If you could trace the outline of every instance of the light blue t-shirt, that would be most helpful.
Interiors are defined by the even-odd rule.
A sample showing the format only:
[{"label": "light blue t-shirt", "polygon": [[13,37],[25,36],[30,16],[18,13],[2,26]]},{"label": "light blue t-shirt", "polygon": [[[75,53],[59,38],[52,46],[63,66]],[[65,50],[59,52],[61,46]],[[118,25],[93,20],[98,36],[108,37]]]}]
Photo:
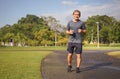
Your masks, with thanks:
[{"label": "light blue t-shirt", "polygon": [[80,33],[78,33],[78,29],[80,29],[85,30],[86,28],[84,22],[83,22],[80,20],[77,21],[77,22],[73,22],[72,20],[68,22],[67,27],[68,32],[70,30],[74,30],[74,33],[69,35],[69,41],[67,42],[76,43],[82,43],[82,34]]}]

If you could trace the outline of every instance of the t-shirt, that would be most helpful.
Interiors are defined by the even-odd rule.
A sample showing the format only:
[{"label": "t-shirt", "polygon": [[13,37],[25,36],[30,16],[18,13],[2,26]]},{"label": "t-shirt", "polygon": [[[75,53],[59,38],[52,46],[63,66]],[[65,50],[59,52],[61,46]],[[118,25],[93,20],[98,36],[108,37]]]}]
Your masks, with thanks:
[{"label": "t-shirt", "polygon": [[80,20],[76,21],[78,22],[73,22],[72,20],[68,22],[67,27],[68,32],[69,30],[73,30],[74,32],[74,33],[69,35],[69,41],[67,42],[78,43],[82,43],[82,34],[80,33],[78,33],[78,29],[80,29],[85,30],[86,28],[84,22],[83,22]]}]

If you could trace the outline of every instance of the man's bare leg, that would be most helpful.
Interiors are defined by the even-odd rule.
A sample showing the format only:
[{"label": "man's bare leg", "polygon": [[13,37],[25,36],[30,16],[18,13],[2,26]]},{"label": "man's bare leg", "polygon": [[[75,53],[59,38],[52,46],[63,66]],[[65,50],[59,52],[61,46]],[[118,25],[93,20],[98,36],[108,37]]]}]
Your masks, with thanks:
[{"label": "man's bare leg", "polygon": [[69,52],[67,57],[68,63],[68,72],[71,72],[72,64],[72,54],[70,53]]},{"label": "man's bare leg", "polygon": [[81,64],[82,59],[81,54],[76,54],[77,58],[77,59],[76,72],[79,73],[79,71],[80,73],[79,68]]},{"label": "man's bare leg", "polygon": [[77,67],[80,67],[82,59],[81,54],[76,54],[77,58]]},{"label": "man's bare leg", "polygon": [[69,52],[67,57],[68,63],[69,67],[72,63],[72,54],[70,53]]}]

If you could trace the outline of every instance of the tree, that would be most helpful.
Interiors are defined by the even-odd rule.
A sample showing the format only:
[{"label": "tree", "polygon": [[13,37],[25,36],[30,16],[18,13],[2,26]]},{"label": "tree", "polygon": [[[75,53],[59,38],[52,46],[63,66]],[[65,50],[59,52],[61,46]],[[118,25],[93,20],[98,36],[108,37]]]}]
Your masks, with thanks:
[{"label": "tree", "polygon": [[[97,32],[96,31],[97,27],[96,22],[99,22],[100,30],[99,28],[100,32],[100,43],[108,43],[106,44],[110,43],[110,41],[114,40],[112,39],[116,40],[114,39],[118,40],[119,39],[115,36],[118,35],[120,31],[117,29],[114,28],[118,28],[118,25],[114,24],[118,21],[115,20],[115,18],[107,16],[108,15],[103,15],[99,16],[101,15],[97,15],[95,16],[89,17],[86,22],[87,29],[87,33],[85,39],[86,41],[87,39],[90,43],[91,39],[91,33],[93,33],[93,37],[94,41],[98,40],[97,39]],[[93,32],[92,31],[93,29]],[[116,33],[113,33],[114,32]]]},{"label": "tree", "polygon": [[112,43],[120,43],[120,27],[119,29],[120,25],[120,22],[115,22],[112,27],[112,29],[110,29],[109,37],[109,41]]},{"label": "tree", "polygon": [[24,46],[27,39],[27,38],[23,33],[19,33],[19,31],[14,37],[14,42],[17,47],[19,45]]},{"label": "tree", "polygon": [[[35,39],[38,40],[40,45],[44,45],[47,44],[45,45],[50,44],[52,43],[52,46],[53,44],[52,40],[53,42],[54,40],[53,31],[52,31],[48,29],[42,29],[40,30],[41,31],[35,32],[34,36],[35,34]],[[50,43],[48,42],[52,42]]]}]

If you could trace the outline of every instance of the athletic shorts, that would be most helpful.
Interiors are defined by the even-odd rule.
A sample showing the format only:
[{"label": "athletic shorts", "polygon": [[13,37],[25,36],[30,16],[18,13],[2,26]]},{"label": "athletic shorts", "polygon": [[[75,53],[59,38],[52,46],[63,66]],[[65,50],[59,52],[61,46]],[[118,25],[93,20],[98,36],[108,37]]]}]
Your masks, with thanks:
[{"label": "athletic shorts", "polygon": [[77,54],[81,54],[82,52],[82,43],[68,43],[68,47],[67,50],[68,52],[73,54],[75,52]]}]

